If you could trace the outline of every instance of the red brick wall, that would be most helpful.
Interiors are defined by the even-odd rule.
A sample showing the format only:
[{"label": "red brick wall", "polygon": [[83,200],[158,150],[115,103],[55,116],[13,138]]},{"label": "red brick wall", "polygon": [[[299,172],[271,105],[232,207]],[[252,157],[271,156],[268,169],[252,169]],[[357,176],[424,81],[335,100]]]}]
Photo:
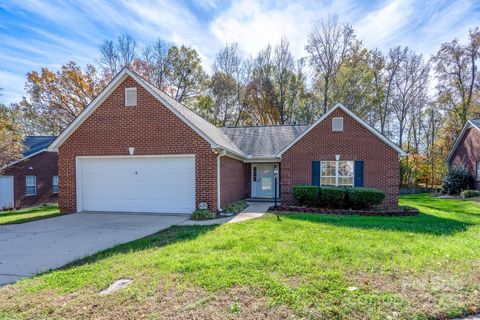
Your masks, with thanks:
[{"label": "red brick wall", "polygon": [[[300,140],[282,155],[281,170],[281,199],[283,205],[290,205],[294,203],[292,189],[294,185],[305,184],[311,184],[311,169],[313,160],[335,160],[335,155],[340,154],[340,160],[364,160],[364,186],[380,188],[386,192],[386,203],[390,205],[397,205],[400,180],[399,157],[397,152],[352,118],[342,110],[337,109],[309,132]],[[344,132],[332,132],[332,117],[344,117]]]},{"label": "red brick wall", "polygon": [[[75,156],[128,155],[128,147],[135,147],[135,155],[188,154],[195,154],[196,168],[196,203],[206,202],[214,211],[217,207],[216,192],[216,156],[212,151],[210,144],[145,90],[145,89],[128,76],[112,93],[77,129],[59,148],[59,169],[60,185],[59,204],[62,212],[76,212],[76,205]],[[126,87],[137,87],[137,107],[124,107],[124,92]]]},{"label": "red brick wall", "polygon": [[246,198],[248,195],[247,177],[248,178],[247,172],[248,166],[242,161],[225,156],[220,158],[220,167],[221,173],[220,184],[221,188],[220,192],[221,204],[222,209],[226,205]]},{"label": "red brick wall", "polygon": [[456,164],[463,164],[469,169],[474,181],[474,188],[480,191],[480,181],[476,181],[476,162],[480,160],[480,130],[473,128],[469,128],[465,133],[462,139],[459,143],[457,148],[451,158],[449,165]]},{"label": "red brick wall", "polygon": [[[58,160],[57,153],[53,152],[43,152],[39,154],[6,168],[0,172],[1,175],[14,176],[14,190],[15,206],[31,206],[33,205],[57,201],[57,195],[52,192],[53,176],[58,176]],[[30,176],[36,176],[37,188],[37,194],[34,196],[26,196],[25,188],[27,175]]]}]

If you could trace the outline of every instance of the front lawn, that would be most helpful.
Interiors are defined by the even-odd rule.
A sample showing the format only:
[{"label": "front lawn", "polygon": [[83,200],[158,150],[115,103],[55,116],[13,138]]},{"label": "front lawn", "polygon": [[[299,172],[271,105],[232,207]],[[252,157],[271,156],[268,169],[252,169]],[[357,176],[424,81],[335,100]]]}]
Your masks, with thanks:
[{"label": "front lawn", "polygon": [[[372,217],[295,214],[281,217],[280,221],[270,214],[261,219],[219,226],[190,226],[174,227],[146,238],[108,250],[59,270],[26,280],[0,289],[0,318],[137,319],[177,318],[250,319],[266,318],[383,319],[412,319],[452,317],[477,312],[480,305],[480,206],[477,202],[434,198],[427,195],[402,196],[401,204],[417,207],[423,213],[413,217]],[[98,292],[120,278],[134,279],[131,285],[108,296],[99,296]]]},{"label": "front lawn", "polygon": [[41,206],[32,208],[28,208],[19,210],[5,211],[0,211],[0,225],[9,224],[14,224],[27,222],[42,219],[48,218],[60,215],[59,209],[57,205],[43,205]]}]

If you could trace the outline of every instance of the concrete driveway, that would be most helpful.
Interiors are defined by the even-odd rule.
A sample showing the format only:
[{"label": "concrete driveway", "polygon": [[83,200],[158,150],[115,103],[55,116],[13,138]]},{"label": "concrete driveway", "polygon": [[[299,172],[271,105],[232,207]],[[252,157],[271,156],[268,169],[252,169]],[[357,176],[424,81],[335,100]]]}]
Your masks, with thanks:
[{"label": "concrete driveway", "polygon": [[189,216],[128,213],[77,213],[21,224],[0,226],[0,285],[10,283],[43,271],[60,267],[73,260],[87,256],[121,243],[128,242],[152,234],[188,219]]}]

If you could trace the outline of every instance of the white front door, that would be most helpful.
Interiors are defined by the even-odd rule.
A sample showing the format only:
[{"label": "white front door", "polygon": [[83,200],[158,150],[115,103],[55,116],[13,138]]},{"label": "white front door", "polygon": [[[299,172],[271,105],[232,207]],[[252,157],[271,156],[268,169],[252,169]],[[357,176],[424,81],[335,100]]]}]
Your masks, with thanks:
[{"label": "white front door", "polygon": [[[274,172],[275,166],[278,166],[278,164],[267,163],[263,164],[253,164],[252,183],[252,197],[265,198],[274,198],[275,191],[274,184]],[[277,179],[277,186],[278,184],[278,177]]]},{"label": "white front door", "polygon": [[14,201],[13,180],[13,176],[0,176],[0,210],[3,208],[13,208],[14,206]]},{"label": "white front door", "polygon": [[78,211],[138,212],[167,213],[191,213],[195,208],[195,160],[194,156],[171,155],[173,156],[157,156],[99,157],[79,157],[77,163]]}]

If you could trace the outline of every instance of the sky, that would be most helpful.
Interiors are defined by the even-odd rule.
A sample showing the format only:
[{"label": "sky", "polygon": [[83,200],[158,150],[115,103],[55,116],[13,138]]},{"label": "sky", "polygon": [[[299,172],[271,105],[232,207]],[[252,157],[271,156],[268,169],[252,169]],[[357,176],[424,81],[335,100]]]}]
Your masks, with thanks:
[{"label": "sky", "polygon": [[180,0],[124,0],[112,1],[94,0],[68,1],[0,0],[0,86],[1,90],[0,103],[8,103],[19,101],[24,93],[25,74],[46,67],[56,71],[61,65],[73,60],[83,66],[89,63],[98,66],[98,47],[106,39],[116,39],[121,33],[127,33],[135,37],[140,48],[160,38],[178,45],[185,44],[190,45],[198,51],[207,70],[212,63],[215,55],[226,43],[238,42],[242,54],[246,57],[254,55],[268,44],[277,44],[283,35],[289,39],[293,54],[298,58],[308,56],[304,50],[308,34],[314,22],[330,15],[336,15],[340,21],[351,24],[358,38],[370,49],[378,48],[385,52],[395,46],[407,46],[428,58],[437,51],[442,43],[457,38],[464,42],[467,38],[469,30],[480,25],[480,0],[445,1],[433,0],[333,1],[298,1],[294,0],[266,1],[240,0],[233,1],[201,0],[184,1]]}]

